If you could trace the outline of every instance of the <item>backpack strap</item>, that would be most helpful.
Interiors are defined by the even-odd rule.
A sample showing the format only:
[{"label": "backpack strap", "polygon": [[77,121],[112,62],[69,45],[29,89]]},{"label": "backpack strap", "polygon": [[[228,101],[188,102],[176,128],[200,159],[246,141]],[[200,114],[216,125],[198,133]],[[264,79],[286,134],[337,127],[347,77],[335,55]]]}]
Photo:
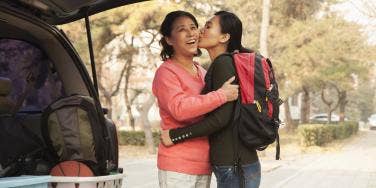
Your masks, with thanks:
[{"label": "backpack strap", "polygon": [[277,133],[276,138],[276,147],[275,145],[276,151],[275,158],[276,160],[280,160],[280,155],[281,151],[279,139],[279,135],[278,130],[280,122],[279,117],[277,117],[277,114],[279,114],[279,107],[283,102],[279,97],[278,89],[278,85],[276,81],[275,82],[275,77],[273,67],[271,61],[267,58],[264,59],[269,67],[269,72],[264,76],[268,77],[270,83],[271,88],[270,89],[266,91],[266,95],[271,102],[273,110],[272,120]]},{"label": "backpack strap", "polygon": [[[233,120],[233,150],[234,148],[233,157],[233,161],[234,159],[233,165],[235,173],[239,176],[239,188],[245,188],[245,181],[244,172],[242,168],[242,164],[241,159],[239,152],[239,126],[236,126],[239,124],[240,118],[240,112],[242,101],[242,95],[239,95],[238,99],[236,101],[234,109]],[[235,79],[240,85],[240,80],[239,75],[234,57],[234,55],[238,53],[239,52],[235,52],[231,54],[230,54],[233,60],[232,62],[235,70]],[[250,61],[254,60],[251,57]]]},{"label": "backpack strap", "polygon": [[[277,96],[279,96],[278,91],[278,86],[276,82],[272,65],[269,59],[263,57],[262,55],[255,53],[254,58],[250,60],[254,60],[254,65],[256,68],[256,64],[261,65],[262,68],[263,78],[264,76],[266,94],[268,99],[266,104],[268,111],[267,116],[272,120],[273,126],[277,129],[276,132],[277,133],[276,138],[276,160],[280,160],[280,146],[278,130],[279,124],[280,123],[279,118],[277,114],[279,114],[279,106],[282,100]],[[241,95],[240,95],[237,102],[235,109],[235,115],[233,123],[234,123],[234,138],[238,138],[239,130],[237,124],[238,124],[237,120],[239,119],[240,111],[241,99]],[[238,152],[238,139],[234,139],[234,164],[236,165],[240,164],[240,158]],[[240,82],[239,73],[236,66],[235,57],[233,62],[236,72],[236,77]],[[265,147],[255,148],[260,151],[265,150],[267,146],[263,146]]]},{"label": "backpack strap", "polygon": [[239,124],[240,116],[240,108],[241,102],[240,95],[236,102],[234,109],[234,117],[232,123],[233,121],[233,147],[234,151],[233,154],[233,158],[234,162],[233,163],[234,171],[239,177],[239,186],[240,188],[244,188],[245,186],[245,182],[244,173],[242,168],[241,159],[239,153],[239,126],[236,126]]},{"label": "backpack strap", "polygon": [[[238,126],[237,126],[240,119],[240,110],[241,100],[241,96],[240,94],[238,98],[236,101],[234,108],[233,118],[232,122],[233,126],[233,132],[232,130],[233,136],[233,165],[234,171],[239,177],[239,186],[240,188],[244,188],[245,186],[245,182],[244,173],[242,169],[241,163],[241,159],[239,153],[239,133]],[[236,52],[232,53],[225,53],[225,55],[229,55],[232,59],[232,63],[234,67],[235,73],[235,81],[240,81],[235,62],[234,55],[238,53],[239,52]]]}]

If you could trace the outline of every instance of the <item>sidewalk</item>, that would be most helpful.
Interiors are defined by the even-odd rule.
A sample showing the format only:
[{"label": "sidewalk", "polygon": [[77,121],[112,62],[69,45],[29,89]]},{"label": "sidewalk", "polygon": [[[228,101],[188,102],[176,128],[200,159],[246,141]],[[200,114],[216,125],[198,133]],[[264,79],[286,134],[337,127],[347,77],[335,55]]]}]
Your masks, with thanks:
[{"label": "sidewalk", "polygon": [[[123,186],[133,188],[145,188],[158,187],[158,177],[157,172],[158,170],[156,166],[156,155],[151,155],[147,158],[141,159],[140,158],[136,159],[120,159],[120,166],[124,168],[124,172],[126,173],[126,177]],[[275,160],[271,160],[261,160],[262,174],[268,173],[284,165],[289,163],[289,161],[280,160],[280,161]],[[216,180],[214,175],[212,175],[211,188],[216,188]]]},{"label": "sidewalk", "polygon": [[[337,143],[330,144],[324,147],[319,147],[301,148],[295,143],[281,144],[281,160],[275,160],[275,148],[273,145],[268,147],[265,152],[259,152],[262,174],[263,177],[262,184],[269,184],[268,179],[279,179],[277,178],[266,178],[271,175],[273,175],[277,171],[301,164],[303,166],[310,163],[319,156],[328,153],[341,150],[342,147],[352,141],[354,137]],[[124,168],[124,172],[127,174],[124,182],[124,187],[139,188],[145,188],[158,187],[158,170],[156,166],[157,158],[156,154],[152,155],[147,153],[146,148],[133,146],[120,146],[120,166]],[[216,188],[216,180],[213,174],[211,184],[211,188]],[[283,178],[284,174],[275,176]],[[355,137],[362,137],[362,133]],[[267,185],[263,187],[269,188]],[[290,173],[285,173],[291,175],[291,170]]]}]

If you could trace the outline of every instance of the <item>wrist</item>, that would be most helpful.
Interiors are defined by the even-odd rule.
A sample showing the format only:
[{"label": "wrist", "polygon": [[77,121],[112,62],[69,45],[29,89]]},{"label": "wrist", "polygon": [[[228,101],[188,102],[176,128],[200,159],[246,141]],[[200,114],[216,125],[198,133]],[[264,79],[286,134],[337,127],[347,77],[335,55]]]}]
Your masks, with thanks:
[{"label": "wrist", "polygon": [[226,95],[224,89],[220,88],[216,90],[216,94],[217,92],[219,99],[220,97],[221,102],[227,102],[227,100],[228,100]]},{"label": "wrist", "polygon": [[173,129],[169,130],[169,136],[171,141],[175,144],[182,142],[189,137],[187,137],[187,136],[180,131],[179,130],[181,129]]}]

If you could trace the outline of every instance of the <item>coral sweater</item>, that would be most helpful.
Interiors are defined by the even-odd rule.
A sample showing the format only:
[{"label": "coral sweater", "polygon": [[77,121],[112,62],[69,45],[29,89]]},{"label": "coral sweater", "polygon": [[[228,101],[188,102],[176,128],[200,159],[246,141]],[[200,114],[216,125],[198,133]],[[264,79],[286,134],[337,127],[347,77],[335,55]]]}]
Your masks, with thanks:
[{"label": "coral sweater", "polygon": [[[204,79],[206,72],[202,67],[195,63],[198,71],[198,75],[194,76],[189,73],[184,68],[168,59],[157,70],[153,82],[153,93],[156,97],[158,101],[162,130],[178,128],[194,123],[201,119],[204,114],[212,111],[226,102],[226,97],[222,90],[213,91],[204,95],[199,95],[205,84]],[[159,169],[163,170],[196,175],[210,174],[211,172],[209,157],[209,145],[207,137],[199,137],[168,147],[160,144],[158,150],[158,159],[157,164]]]}]

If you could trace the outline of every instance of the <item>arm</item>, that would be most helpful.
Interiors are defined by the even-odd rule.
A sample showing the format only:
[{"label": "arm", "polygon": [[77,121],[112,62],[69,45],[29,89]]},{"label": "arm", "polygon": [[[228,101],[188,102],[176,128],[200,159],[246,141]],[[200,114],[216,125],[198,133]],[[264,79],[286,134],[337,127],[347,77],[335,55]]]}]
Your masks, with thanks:
[{"label": "arm", "polygon": [[[172,129],[168,132],[173,143],[177,143],[187,139],[209,135],[221,129],[230,124],[233,119],[233,112],[236,102],[236,101],[226,103],[211,113],[201,121],[190,126],[182,128]],[[231,57],[227,56],[223,56],[217,59],[218,61],[213,62],[213,71],[212,76],[214,90],[218,88],[229,78],[235,75],[235,69],[232,63]]]},{"label": "arm", "polygon": [[159,105],[165,109],[167,109],[174,118],[179,121],[183,121],[192,118],[194,118],[207,113],[215,109],[226,102],[226,96],[222,90],[213,91],[207,94],[203,95],[196,95],[188,94],[184,91],[180,82],[181,78],[168,68],[161,68],[157,72],[153,82],[153,89],[155,94],[158,99]]}]

